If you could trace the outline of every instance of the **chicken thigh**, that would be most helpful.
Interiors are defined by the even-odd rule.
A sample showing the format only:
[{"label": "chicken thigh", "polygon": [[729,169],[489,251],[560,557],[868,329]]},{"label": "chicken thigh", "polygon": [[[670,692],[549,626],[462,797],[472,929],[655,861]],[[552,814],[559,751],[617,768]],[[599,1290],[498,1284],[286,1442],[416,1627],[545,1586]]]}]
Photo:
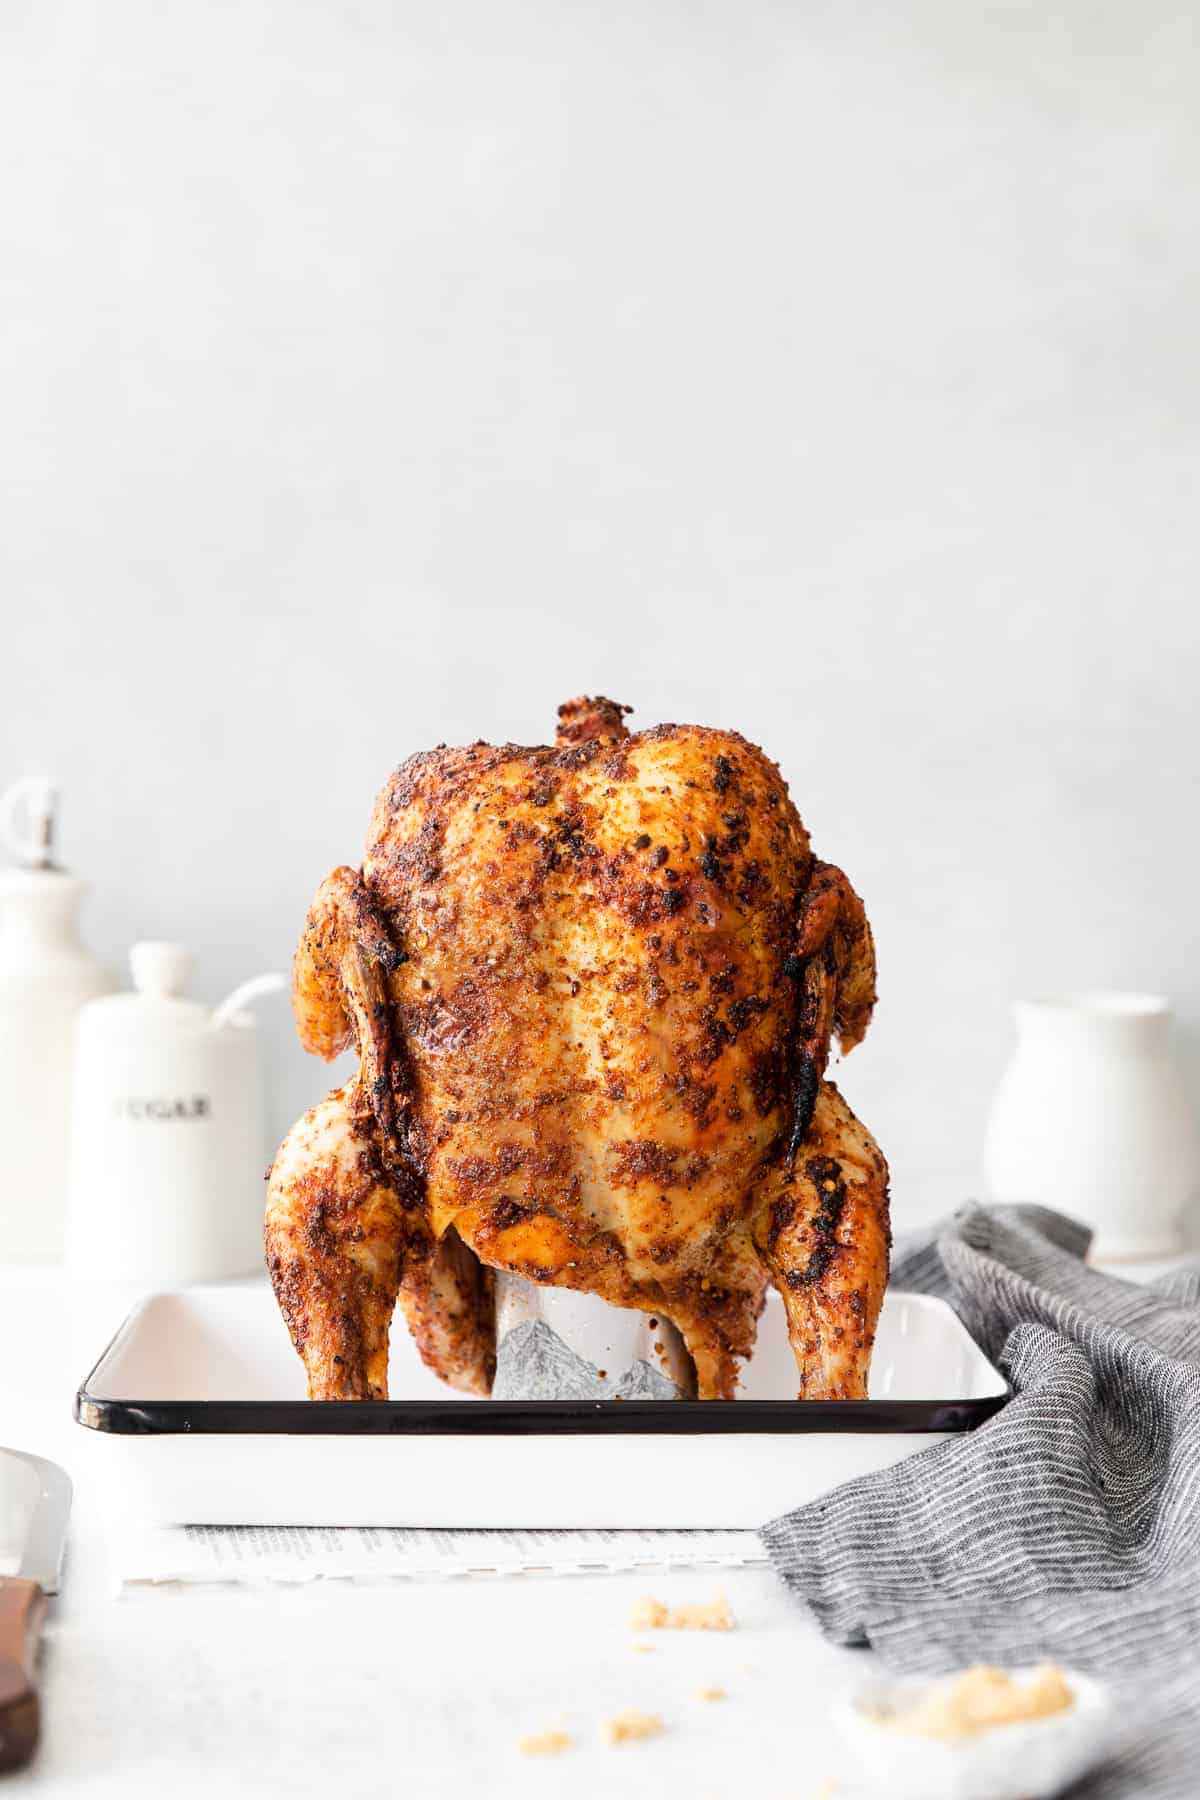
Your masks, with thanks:
[{"label": "chicken thigh", "polygon": [[816,859],[778,768],[737,733],[670,724],[630,736],[620,706],[599,698],[561,707],[557,746],[440,748],[405,761],[377,798],[361,870],[338,868],[317,892],[295,960],[293,1003],[304,1047],[328,1058],[354,1044],[358,1073],[293,1127],[271,1169],[265,1246],[275,1292],[317,1399],[386,1397],[389,1318],[398,1299],[425,1361],[454,1386],[486,1393],[495,1364],[490,1270],[575,1289],[671,1319],[692,1354],[700,1398],[731,1398],[770,1282],[782,1293],[803,1398],[862,1398],[888,1267],[887,1165],[825,1072],[833,1035],[848,1052],[867,1030],[875,998],[874,950],[863,906],[842,872]]}]

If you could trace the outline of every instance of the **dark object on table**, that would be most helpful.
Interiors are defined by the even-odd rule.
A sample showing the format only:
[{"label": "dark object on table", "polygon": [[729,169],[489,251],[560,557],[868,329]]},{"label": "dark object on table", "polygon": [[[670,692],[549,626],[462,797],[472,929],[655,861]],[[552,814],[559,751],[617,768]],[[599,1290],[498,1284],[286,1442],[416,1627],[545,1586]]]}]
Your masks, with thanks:
[{"label": "dark object on table", "polygon": [[16,1552],[17,1574],[0,1577],[0,1769],[13,1768],[29,1760],[39,1735],[40,1711],[34,1663],[46,1595],[57,1592],[72,1489],[67,1474],[51,1462],[0,1447],[0,1551]]}]

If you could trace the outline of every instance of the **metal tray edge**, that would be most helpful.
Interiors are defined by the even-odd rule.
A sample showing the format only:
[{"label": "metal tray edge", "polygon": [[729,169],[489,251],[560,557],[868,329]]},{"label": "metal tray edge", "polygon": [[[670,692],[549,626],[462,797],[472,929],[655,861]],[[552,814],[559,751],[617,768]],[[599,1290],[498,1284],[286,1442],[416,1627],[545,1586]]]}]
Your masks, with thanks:
[{"label": "metal tray edge", "polygon": [[74,1418],[84,1428],[115,1435],[256,1434],[317,1436],[684,1435],[859,1433],[867,1434],[970,1431],[1000,1410],[1012,1394],[943,1401],[652,1401],[256,1401],[202,1402],[114,1400],[94,1398],[84,1385],[75,1395]]},{"label": "metal tray edge", "polygon": [[133,1306],[106,1344],[74,1396],[73,1417],[80,1426],[103,1434],[141,1437],[167,1435],[429,1436],[728,1435],[852,1433],[912,1435],[971,1431],[1001,1410],[1013,1396],[1007,1380],[1003,1392],[978,1398],[846,1401],[813,1400],[657,1401],[511,1401],[442,1399],[422,1401],[174,1401],[100,1398],[90,1393],[89,1384],[147,1305],[148,1299]]}]

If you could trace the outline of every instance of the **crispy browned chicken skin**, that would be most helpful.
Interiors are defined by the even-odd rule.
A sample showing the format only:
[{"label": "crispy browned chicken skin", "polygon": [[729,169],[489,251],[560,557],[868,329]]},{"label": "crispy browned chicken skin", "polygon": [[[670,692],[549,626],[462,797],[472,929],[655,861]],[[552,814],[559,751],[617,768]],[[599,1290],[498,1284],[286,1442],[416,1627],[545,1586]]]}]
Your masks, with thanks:
[{"label": "crispy browned chicken skin", "polygon": [[832,1033],[848,1051],[865,1033],[876,995],[872,936],[860,901],[842,872],[817,860],[776,765],[738,734],[671,724],[630,736],[615,702],[581,698],[561,708],[557,747],[445,747],[409,758],[375,803],[362,870],[337,869],[317,892],[297,954],[292,999],[303,1045],[328,1058],[356,1043],[359,1073],[294,1126],[272,1165],[265,1232],[270,1276],[315,1398],[386,1398],[388,1329],[397,1297],[426,1363],[458,1388],[486,1393],[495,1368],[490,1269],[587,1291],[673,1320],[694,1359],[700,1397],[731,1398],[739,1359],[750,1354],[768,1280],[783,1294],[802,1398],[861,1398],[888,1269],[887,1164],[825,1073]]}]

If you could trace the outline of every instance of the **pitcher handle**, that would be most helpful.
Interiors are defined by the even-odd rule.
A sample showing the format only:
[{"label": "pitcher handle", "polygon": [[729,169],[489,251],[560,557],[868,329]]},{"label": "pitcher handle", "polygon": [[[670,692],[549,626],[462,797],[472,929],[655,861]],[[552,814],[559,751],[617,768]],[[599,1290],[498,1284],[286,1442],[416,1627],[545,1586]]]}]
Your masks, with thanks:
[{"label": "pitcher handle", "polygon": [[265,995],[281,991],[288,985],[286,977],[277,973],[268,973],[249,979],[238,986],[214,1011],[209,1022],[209,1029],[218,1029],[231,1021],[233,1017],[244,1010],[250,1002]]}]

